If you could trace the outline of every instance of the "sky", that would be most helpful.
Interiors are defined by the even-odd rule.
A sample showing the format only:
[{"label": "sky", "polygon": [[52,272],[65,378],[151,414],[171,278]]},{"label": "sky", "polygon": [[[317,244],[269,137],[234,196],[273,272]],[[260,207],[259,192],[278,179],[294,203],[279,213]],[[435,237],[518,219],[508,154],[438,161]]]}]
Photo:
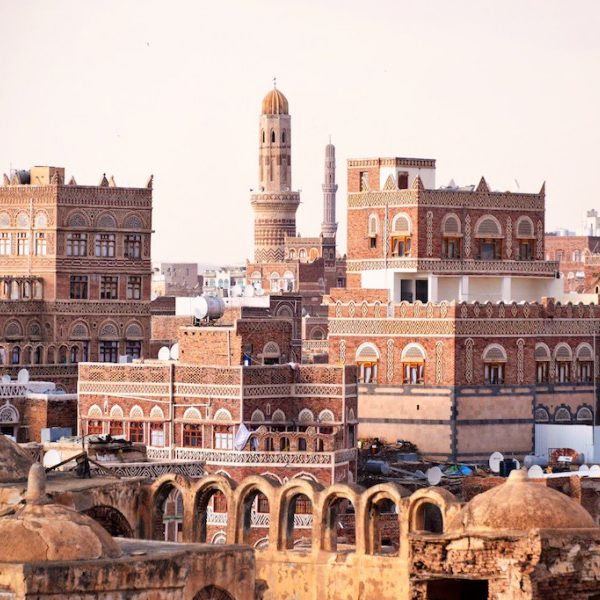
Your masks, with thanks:
[{"label": "sky", "polygon": [[51,0],[0,0],[0,48],[3,82],[0,86],[0,172],[40,165],[63,166],[80,184],[97,185],[104,172],[120,185],[142,187],[154,173],[153,260],[220,264],[241,263],[253,253],[253,218],[248,191],[258,183],[258,120],[262,97],[271,89],[273,76],[288,99],[292,118],[293,187],[302,190],[296,228],[303,236],[320,233],[324,148],[330,135],[337,151],[339,248],[346,249],[346,159],[385,156],[437,158],[437,185],[477,183],[483,174],[492,189],[537,192],[546,180],[547,228],[580,229],[585,210],[599,206],[598,173],[600,131],[600,1],[508,0],[499,3],[476,0],[358,0],[284,2],[271,0],[169,1],[98,0],[94,2]]}]

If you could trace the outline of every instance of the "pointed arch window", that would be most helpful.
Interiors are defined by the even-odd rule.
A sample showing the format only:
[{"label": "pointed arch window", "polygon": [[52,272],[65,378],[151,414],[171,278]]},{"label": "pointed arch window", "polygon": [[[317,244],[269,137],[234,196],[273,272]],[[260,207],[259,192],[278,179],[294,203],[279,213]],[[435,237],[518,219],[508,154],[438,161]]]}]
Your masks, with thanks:
[{"label": "pointed arch window", "polygon": [[276,139],[276,135],[274,130],[272,130],[271,133],[271,143],[275,143]]}]

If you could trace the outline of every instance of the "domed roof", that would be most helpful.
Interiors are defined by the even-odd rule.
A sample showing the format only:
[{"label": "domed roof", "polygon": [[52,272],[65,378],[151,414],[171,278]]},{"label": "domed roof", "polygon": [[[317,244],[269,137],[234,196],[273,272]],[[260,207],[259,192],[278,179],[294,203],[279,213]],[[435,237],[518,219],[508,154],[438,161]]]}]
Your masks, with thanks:
[{"label": "domed roof", "polygon": [[45,470],[40,464],[36,463],[30,469],[27,494],[27,504],[14,514],[0,518],[0,539],[11,540],[11,544],[0,544],[0,562],[64,561],[89,560],[104,558],[115,558],[121,555],[120,548],[106,530],[91,518],[59,504],[51,504],[45,493]]},{"label": "domed roof", "polygon": [[0,483],[26,479],[30,468],[32,464],[32,460],[18,445],[5,435],[0,435]]},{"label": "domed roof", "polygon": [[524,470],[513,470],[506,482],[476,496],[462,508],[450,523],[448,531],[486,531],[509,530],[592,528],[596,526],[592,517],[582,506],[565,495],[553,489],[529,479]]},{"label": "domed roof", "polygon": [[288,109],[289,111],[288,101],[282,92],[276,88],[270,91],[269,91],[262,101],[262,115],[276,115],[280,114],[285,115],[289,114]]}]

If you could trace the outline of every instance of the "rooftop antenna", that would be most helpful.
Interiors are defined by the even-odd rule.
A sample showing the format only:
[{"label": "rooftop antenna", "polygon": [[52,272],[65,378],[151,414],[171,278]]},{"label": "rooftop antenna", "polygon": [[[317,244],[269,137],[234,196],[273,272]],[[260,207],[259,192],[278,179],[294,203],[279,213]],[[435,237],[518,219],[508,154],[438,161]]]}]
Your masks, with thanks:
[{"label": "rooftop antenna", "polygon": [[274,89],[276,89],[276,75],[275,77],[274,75],[273,80]]}]

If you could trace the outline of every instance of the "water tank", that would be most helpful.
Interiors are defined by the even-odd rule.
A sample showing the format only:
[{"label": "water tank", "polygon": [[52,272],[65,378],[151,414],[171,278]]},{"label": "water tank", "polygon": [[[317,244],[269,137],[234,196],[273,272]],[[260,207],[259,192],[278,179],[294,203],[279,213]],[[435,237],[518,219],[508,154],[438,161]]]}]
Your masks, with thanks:
[{"label": "water tank", "polygon": [[366,463],[366,468],[367,472],[374,474],[380,474],[386,476],[390,474],[391,470],[389,464],[383,461],[377,460],[368,460]]},{"label": "water tank", "polygon": [[531,455],[527,455],[524,459],[524,466],[529,469],[531,466],[536,465],[543,467],[546,467],[548,464],[548,459],[543,456]]},{"label": "water tank", "polygon": [[213,296],[199,296],[194,303],[194,315],[197,320],[217,320],[224,314],[225,306],[223,299],[221,297]]}]

